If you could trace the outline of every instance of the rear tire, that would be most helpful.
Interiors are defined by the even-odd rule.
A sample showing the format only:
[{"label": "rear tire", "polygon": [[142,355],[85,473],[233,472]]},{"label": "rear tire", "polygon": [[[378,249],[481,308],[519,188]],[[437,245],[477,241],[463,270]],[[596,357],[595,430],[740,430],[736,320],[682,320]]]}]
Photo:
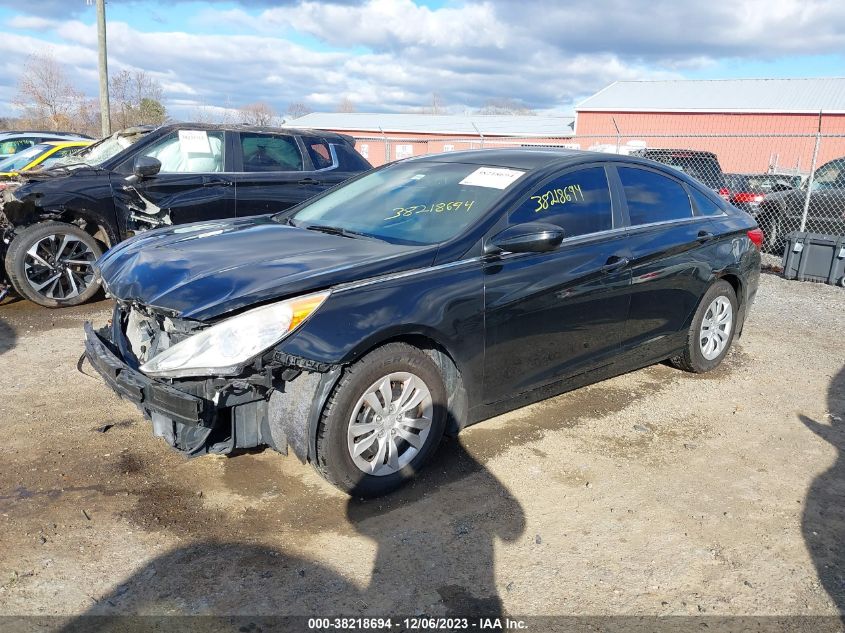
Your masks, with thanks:
[{"label": "rear tire", "polygon": [[350,495],[368,497],[384,495],[406,483],[421,469],[435,451],[443,435],[447,414],[447,395],[440,372],[434,362],[421,350],[403,343],[390,343],[368,354],[345,371],[328,399],[318,428],[315,467],[325,479]]},{"label": "rear tire", "polygon": [[102,255],[103,250],[94,237],[75,225],[52,221],[34,224],[20,230],[10,244],[5,260],[6,271],[13,287],[23,297],[47,308],[58,308],[79,305],[91,299],[99,289],[99,284],[94,277],[93,263]]},{"label": "rear tire", "polygon": [[686,345],[683,353],[669,360],[675,367],[693,373],[704,373],[716,368],[723,361],[729,350],[734,338],[737,321],[737,298],[733,287],[727,281],[719,280],[710,287],[701,300],[688,332]]},{"label": "rear tire", "polygon": [[784,248],[782,232],[782,226],[783,220],[781,216],[769,216],[762,219],[759,224],[764,233],[764,246],[766,251],[775,254],[780,254]]}]

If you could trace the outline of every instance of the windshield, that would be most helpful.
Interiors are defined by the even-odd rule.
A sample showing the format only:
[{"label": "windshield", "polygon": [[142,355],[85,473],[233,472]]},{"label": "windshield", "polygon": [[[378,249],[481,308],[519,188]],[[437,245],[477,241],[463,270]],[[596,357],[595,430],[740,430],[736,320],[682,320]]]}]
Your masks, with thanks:
[{"label": "windshield", "polygon": [[42,144],[38,144],[20,152],[0,162],[0,172],[8,172],[19,171],[43,153],[52,149],[52,145]]},{"label": "windshield", "polygon": [[53,162],[51,166],[56,166],[82,164],[93,166],[99,165],[131,145],[134,139],[140,138],[140,136],[135,137],[131,140],[125,136],[113,135],[98,142],[84,149],[80,152],[69,155]]},{"label": "windshield", "polygon": [[523,175],[525,171],[496,167],[484,167],[472,164],[425,162],[414,161],[409,163],[401,162],[368,174],[303,207],[292,216],[276,216],[297,226],[340,229],[351,234],[357,233],[395,243],[422,245],[439,243],[450,239],[483,216],[504,191]]}]

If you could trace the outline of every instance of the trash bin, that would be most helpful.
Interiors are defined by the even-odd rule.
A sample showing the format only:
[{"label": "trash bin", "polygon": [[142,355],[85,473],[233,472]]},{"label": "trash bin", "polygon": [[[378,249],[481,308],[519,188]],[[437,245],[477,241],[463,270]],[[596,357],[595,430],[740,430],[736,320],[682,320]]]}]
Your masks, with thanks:
[{"label": "trash bin", "polygon": [[783,274],[785,278],[826,283],[845,287],[845,236],[841,236],[802,232],[793,232],[788,235],[783,258]]}]

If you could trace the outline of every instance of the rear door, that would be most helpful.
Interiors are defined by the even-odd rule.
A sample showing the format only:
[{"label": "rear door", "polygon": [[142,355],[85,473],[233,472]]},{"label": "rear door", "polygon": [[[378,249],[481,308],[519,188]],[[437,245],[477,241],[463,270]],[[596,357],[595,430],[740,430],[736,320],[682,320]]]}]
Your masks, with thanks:
[{"label": "rear door", "polygon": [[529,193],[508,216],[509,224],[540,221],[557,224],[563,228],[566,236],[561,246],[553,252],[510,254],[489,258],[485,263],[485,402],[491,403],[556,381],[570,375],[609,363],[618,350],[628,311],[630,273],[622,219],[610,189],[604,164],[595,164],[562,171]]},{"label": "rear door", "polygon": [[236,157],[237,215],[241,217],[283,211],[314,195],[322,190],[320,178],[305,155],[295,135],[278,133],[240,132],[236,146]]},{"label": "rear door", "polygon": [[139,155],[149,156],[161,161],[161,171],[156,176],[122,186],[132,200],[137,193],[142,203],[132,202],[133,206],[140,206],[142,210],[131,209],[130,213],[142,218],[152,217],[166,224],[181,224],[198,221],[235,217],[235,199],[234,184],[230,174],[226,173],[228,155],[225,149],[225,136],[223,131],[212,131],[183,129],[171,132],[129,157],[117,171],[131,175],[135,158]]},{"label": "rear door", "polygon": [[[710,200],[711,209],[702,208],[707,196],[663,172],[645,167],[619,166],[610,170],[618,177],[625,203],[623,209],[628,224],[627,243],[630,250],[631,281],[628,319],[622,339],[623,350],[638,348],[646,356],[659,356],[665,351],[672,351],[677,345],[677,336],[684,334],[687,321],[697,305],[710,279],[712,268],[711,259],[706,252],[712,245],[716,229],[706,213],[722,211]],[[704,198],[694,211],[690,196],[691,191]]]}]

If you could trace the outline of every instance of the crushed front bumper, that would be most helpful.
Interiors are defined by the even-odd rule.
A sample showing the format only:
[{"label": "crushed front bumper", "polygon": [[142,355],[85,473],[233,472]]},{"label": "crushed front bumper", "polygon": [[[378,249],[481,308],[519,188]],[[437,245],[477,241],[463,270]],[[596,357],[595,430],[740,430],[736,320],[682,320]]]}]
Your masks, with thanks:
[{"label": "crushed front bumper", "polygon": [[131,366],[122,358],[119,346],[114,343],[115,326],[95,331],[91,323],[85,323],[85,354],[90,363],[112,390],[123,398],[135,404],[153,424],[154,433],[164,439],[174,448],[190,456],[212,453],[229,453],[234,450],[266,445],[287,455],[288,445],[303,462],[310,454],[307,430],[313,420],[313,403],[322,401],[318,394],[325,392],[326,374],[306,373],[294,369],[287,374],[288,380],[277,379],[271,387],[263,389],[238,379],[214,379],[179,382],[172,384],[150,378]]}]

